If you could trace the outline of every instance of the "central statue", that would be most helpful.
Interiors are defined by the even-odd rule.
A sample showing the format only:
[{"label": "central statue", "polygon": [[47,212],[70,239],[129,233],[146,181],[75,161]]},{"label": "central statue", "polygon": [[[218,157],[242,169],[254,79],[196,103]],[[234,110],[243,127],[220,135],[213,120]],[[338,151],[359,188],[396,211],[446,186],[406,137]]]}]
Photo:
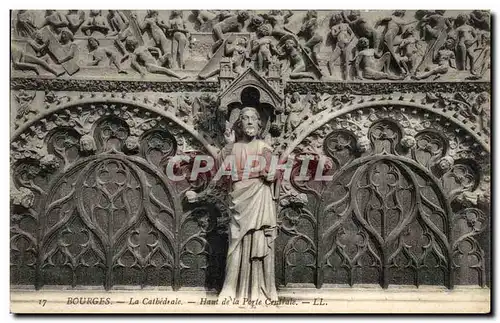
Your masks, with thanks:
[{"label": "central statue", "polygon": [[[222,299],[228,297],[239,299],[247,298],[252,300],[261,299],[278,300],[275,282],[275,254],[274,243],[277,233],[277,225],[275,204],[273,198],[273,182],[267,179],[272,149],[261,137],[262,122],[258,110],[252,107],[246,107],[241,110],[234,127],[227,127],[224,136],[227,143],[219,157],[221,162],[229,155],[234,156],[236,169],[231,171],[236,172],[237,176],[233,176],[230,193],[231,201],[231,219],[229,227],[229,245],[227,257],[225,282],[218,298]],[[248,156],[260,156],[266,159],[266,168],[261,171],[248,174]]]}]

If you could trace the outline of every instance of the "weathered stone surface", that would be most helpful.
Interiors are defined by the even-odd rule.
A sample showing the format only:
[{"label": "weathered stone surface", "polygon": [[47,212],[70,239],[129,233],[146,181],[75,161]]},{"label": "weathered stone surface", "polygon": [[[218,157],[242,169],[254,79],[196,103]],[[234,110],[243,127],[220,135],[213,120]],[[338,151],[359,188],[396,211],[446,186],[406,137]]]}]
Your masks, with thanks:
[{"label": "weathered stone surface", "polygon": [[[321,286],[366,284],[393,285],[486,286],[490,284],[490,200],[491,106],[489,12],[479,11],[306,11],[183,11],[115,11],[110,10],[28,11],[11,11],[13,30],[11,48],[11,285],[39,288],[45,285],[98,286],[109,289],[116,285],[185,287],[202,287],[219,291],[224,280],[230,212],[227,191],[211,182],[209,175],[173,183],[167,178],[166,165],[173,157],[190,156],[178,171],[190,170],[197,155],[217,156],[225,144],[225,126],[235,123],[231,115],[243,106],[255,106],[262,110],[263,139],[282,160],[328,159],[324,175],[333,176],[330,180],[278,182],[276,198],[278,231],[275,249],[275,274],[277,289],[303,284]],[[291,173],[298,174],[301,168],[295,163]]]}]

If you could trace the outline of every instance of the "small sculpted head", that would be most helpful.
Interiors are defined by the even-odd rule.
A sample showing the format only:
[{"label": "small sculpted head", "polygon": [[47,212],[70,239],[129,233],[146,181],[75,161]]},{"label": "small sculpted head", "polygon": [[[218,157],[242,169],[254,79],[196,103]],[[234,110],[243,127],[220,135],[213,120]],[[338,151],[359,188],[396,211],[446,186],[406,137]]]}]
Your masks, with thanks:
[{"label": "small sculpted head", "polygon": [[453,38],[449,37],[446,41],[445,45],[446,49],[451,50],[453,50],[455,47],[455,40]]},{"label": "small sculpted head", "polygon": [[458,26],[461,26],[466,24],[469,19],[468,15],[464,14],[459,14],[456,19],[455,21]]},{"label": "small sculpted head", "polygon": [[291,38],[286,40],[284,45],[285,49],[289,51],[295,48],[296,46],[296,42],[292,39]]},{"label": "small sculpted head", "polygon": [[90,51],[97,49],[99,46],[99,41],[96,39],[92,37],[91,36],[88,40],[88,46],[89,50],[92,50]]},{"label": "small sculpted head", "polygon": [[125,44],[126,49],[130,52],[134,52],[136,48],[137,50],[138,45],[138,41],[134,38],[129,37],[129,38],[126,39]]},{"label": "small sculpted head", "polygon": [[255,108],[251,107],[246,107],[241,110],[238,124],[241,126],[241,129],[246,136],[250,138],[254,138],[257,137],[260,131],[261,123],[259,112]]},{"label": "small sculpted head", "polygon": [[363,50],[369,48],[369,40],[367,38],[363,37],[358,40],[358,48],[359,50]]},{"label": "small sculpted head", "polygon": [[69,42],[73,41],[74,37],[72,32],[68,29],[66,28],[61,31],[61,38],[60,38],[62,43],[65,44]]}]

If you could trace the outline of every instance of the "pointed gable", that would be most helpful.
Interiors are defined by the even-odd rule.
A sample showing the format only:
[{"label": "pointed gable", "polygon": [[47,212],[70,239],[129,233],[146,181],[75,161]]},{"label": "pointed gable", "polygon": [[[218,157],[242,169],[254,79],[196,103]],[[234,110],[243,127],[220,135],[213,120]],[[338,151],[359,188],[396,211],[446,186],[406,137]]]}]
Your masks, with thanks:
[{"label": "pointed gable", "polygon": [[241,94],[245,88],[252,87],[258,90],[260,95],[260,104],[268,104],[272,106],[277,110],[281,110],[283,99],[269,84],[269,83],[252,68],[248,68],[233,81],[222,91],[219,97],[221,107],[222,106],[227,106],[232,103],[243,103],[241,100]]}]

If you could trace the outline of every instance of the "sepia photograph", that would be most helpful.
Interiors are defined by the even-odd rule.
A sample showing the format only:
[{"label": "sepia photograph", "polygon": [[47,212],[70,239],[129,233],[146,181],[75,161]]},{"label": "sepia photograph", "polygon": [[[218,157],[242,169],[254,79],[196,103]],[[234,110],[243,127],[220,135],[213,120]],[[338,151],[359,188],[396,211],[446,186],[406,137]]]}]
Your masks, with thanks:
[{"label": "sepia photograph", "polygon": [[50,313],[239,313],[344,313],[408,313],[487,314],[491,312],[492,265],[491,126],[491,12],[487,10],[287,10],[202,9],[198,10],[15,10],[10,10],[9,148],[10,184],[10,312],[17,314]]}]

